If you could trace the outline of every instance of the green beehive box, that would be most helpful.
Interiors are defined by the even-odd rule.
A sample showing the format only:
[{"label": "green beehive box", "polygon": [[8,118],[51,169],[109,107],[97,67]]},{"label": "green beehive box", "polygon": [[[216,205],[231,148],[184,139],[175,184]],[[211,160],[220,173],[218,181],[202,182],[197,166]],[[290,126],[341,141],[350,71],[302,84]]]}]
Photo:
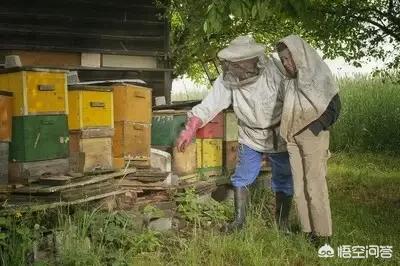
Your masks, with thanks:
[{"label": "green beehive box", "polygon": [[174,146],[177,139],[181,131],[185,126],[187,115],[187,111],[157,111],[153,113],[152,123],[151,142],[151,146],[157,146],[170,147]]},{"label": "green beehive box", "polygon": [[10,145],[9,160],[15,162],[29,162],[34,161],[49,160],[68,157],[69,149],[69,138],[67,116],[65,115],[37,115],[33,116],[17,116],[13,117],[12,126],[12,141]]}]

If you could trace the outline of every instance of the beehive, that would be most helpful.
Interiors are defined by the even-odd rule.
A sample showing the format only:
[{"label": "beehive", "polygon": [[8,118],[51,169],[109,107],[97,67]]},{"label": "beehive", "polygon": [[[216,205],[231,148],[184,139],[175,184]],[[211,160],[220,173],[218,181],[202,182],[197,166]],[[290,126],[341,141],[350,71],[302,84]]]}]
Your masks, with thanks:
[{"label": "beehive", "polygon": [[222,158],[222,139],[196,139],[197,157],[197,168],[202,172],[206,172],[210,171],[217,174],[222,172],[223,161]]},{"label": "beehive", "polygon": [[17,69],[3,70],[0,74],[0,89],[14,93],[14,99],[13,116],[45,114],[68,114],[67,89],[67,82],[66,73],[63,71],[36,69],[19,68]]},{"label": "beehive", "polygon": [[209,139],[216,139],[220,138],[222,139],[224,135],[224,117],[223,113],[220,113],[215,117],[203,127],[198,130],[196,136],[196,138]]},{"label": "beehive", "polygon": [[137,165],[146,166],[150,164],[150,151],[151,131],[150,124],[146,124],[136,123],[128,121],[120,121],[114,123],[115,133],[113,139],[113,156],[117,158],[123,157],[132,161],[132,165]]},{"label": "beehive", "polygon": [[179,176],[183,176],[191,174],[196,173],[197,167],[197,162],[196,143],[191,143],[191,144],[187,146],[184,152],[179,152],[176,147],[173,148],[172,157],[172,172],[177,175]]},{"label": "beehive", "polygon": [[114,105],[114,121],[118,122],[121,121],[128,121],[138,123],[151,123],[152,100],[151,98],[152,92],[150,88],[135,85],[127,84],[112,84],[113,91]]},{"label": "beehive", "polygon": [[238,119],[234,112],[232,111],[228,111],[224,113],[224,137],[224,141],[237,141],[238,139]]},{"label": "beehive", "polygon": [[184,129],[187,117],[187,111],[154,111],[153,114],[152,123],[151,144],[152,146],[159,147],[172,148],[177,143],[175,143],[182,129]]},{"label": "beehive", "polygon": [[68,99],[69,107],[68,124],[70,130],[74,130],[90,128],[107,127],[113,128],[114,124],[113,101],[113,95],[111,87],[99,86],[78,85],[68,86]]},{"label": "beehive", "polygon": [[12,110],[13,96],[12,92],[0,91],[0,141],[4,141],[7,142],[11,141],[12,127]]},{"label": "beehive", "polygon": [[27,162],[34,161],[49,160],[68,157],[68,149],[69,137],[67,125],[67,115],[34,115],[32,116],[17,116],[13,117],[12,126],[12,140],[10,144],[10,153],[9,155],[10,161]]}]

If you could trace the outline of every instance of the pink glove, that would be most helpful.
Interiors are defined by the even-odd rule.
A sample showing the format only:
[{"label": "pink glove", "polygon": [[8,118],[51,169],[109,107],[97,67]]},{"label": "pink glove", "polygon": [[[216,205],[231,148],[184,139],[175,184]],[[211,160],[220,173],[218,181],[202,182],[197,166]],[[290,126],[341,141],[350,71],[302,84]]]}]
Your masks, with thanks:
[{"label": "pink glove", "polygon": [[195,135],[197,130],[201,127],[202,123],[201,119],[195,116],[191,116],[188,120],[185,126],[185,129],[181,131],[180,135],[177,141],[177,148],[179,152],[184,152],[187,146],[191,143],[193,138]]}]

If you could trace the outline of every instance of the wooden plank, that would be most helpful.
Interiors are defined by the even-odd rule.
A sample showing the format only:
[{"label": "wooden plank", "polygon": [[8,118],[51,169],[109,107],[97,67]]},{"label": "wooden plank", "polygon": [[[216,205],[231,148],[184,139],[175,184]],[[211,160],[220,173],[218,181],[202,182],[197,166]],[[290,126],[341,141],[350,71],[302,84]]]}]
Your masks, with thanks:
[{"label": "wooden plank", "polygon": [[[64,52],[88,52],[118,54],[136,55],[151,56],[164,56],[166,53],[152,49],[148,50],[132,49],[126,49],[120,48],[121,49],[114,48],[116,49],[110,48],[101,48],[81,46],[56,45],[56,44],[52,45],[48,44],[48,45],[43,44],[23,43],[11,43],[13,44],[0,43],[0,49],[5,50],[11,49],[32,50],[48,50]],[[92,69],[95,70],[102,70],[102,68]],[[114,68],[115,70],[122,71],[121,69]],[[73,69],[77,69],[75,66]],[[158,69],[154,71],[159,71]],[[112,68],[109,69],[112,70]]]},{"label": "wooden plank", "polygon": [[97,68],[101,66],[101,54],[99,53],[81,53],[81,66],[91,67],[95,67]]},{"label": "wooden plank", "polygon": [[69,28],[57,27],[47,27],[41,26],[37,27],[30,25],[29,27],[21,25],[15,25],[2,23],[0,26],[0,32],[5,33],[9,33],[16,34],[14,33],[25,34],[37,34],[41,36],[52,36],[73,38],[75,37],[89,39],[117,40],[122,41],[162,41],[164,36],[143,36],[135,35],[137,36],[125,35],[118,35],[111,32],[107,34],[99,32],[98,33],[90,32],[85,32],[77,30],[70,30]]},{"label": "wooden plank", "polygon": [[80,66],[80,53],[70,53],[56,52],[34,51],[16,51],[12,51],[12,54],[18,55],[20,57],[22,65],[27,66],[49,65],[56,66]]},{"label": "wooden plank", "polygon": [[194,179],[197,180],[199,179],[199,177],[197,173],[193,173],[195,174],[184,175],[186,176],[180,176],[179,179],[180,180],[182,181]]},{"label": "wooden plank", "polygon": [[8,167],[9,161],[8,163],[9,151],[9,143],[7,142],[0,142],[0,185],[4,184],[8,184]]},{"label": "wooden plank", "polygon": [[129,177],[126,179],[131,180],[135,180],[146,183],[157,182],[163,181],[167,178],[168,174],[167,172],[165,176],[141,176]]},{"label": "wooden plank", "polygon": [[59,186],[47,187],[35,185],[22,187],[15,190],[16,193],[42,193],[46,194],[47,193],[51,193],[64,190],[71,188],[82,187],[91,184],[93,184],[112,179],[119,177],[127,176],[128,175],[133,173],[137,170],[135,169],[127,169],[126,173],[122,171],[109,174],[90,177],[90,179],[79,182],[76,182],[64,185]]},{"label": "wooden plank", "polygon": [[54,160],[34,162],[9,162],[9,179],[10,183],[27,183],[38,180],[41,176],[60,175],[66,174],[69,170],[68,159],[58,159]]},{"label": "wooden plank", "polygon": [[164,184],[162,182],[146,183],[141,182],[133,180],[123,180],[120,182],[117,183],[121,186],[136,187],[137,187],[141,189],[146,189],[163,190],[168,189],[168,187],[164,186]]},{"label": "wooden plank", "polygon": [[63,200],[70,201],[76,200],[93,196],[110,192],[114,191],[118,189],[118,187],[115,183],[107,182],[102,182],[104,183],[99,183],[90,185],[75,189],[66,190],[61,192],[61,196]]},{"label": "wooden plank", "polygon": [[49,185],[64,185],[69,183],[77,177],[75,177],[62,175],[60,176],[49,176],[41,177],[39,178],[39,182],[40,184]]},{"label": "wooden plank", "polygon": [[126,67],[153,68],[151,69],[157,68],[157,61],[155,57],[151,57],[147,56],[148,57],[140,56],[116,55],[113,55],[103,54],[102,57],[102,66],[107,67]]},{"label": "wooden plank", "polygon": [[85,198],[83,199],[74,200],[69,202],[67,201],[63,201],[55,202],[47,204],[26,204],[22,205],[16,204],[7,204],[4,206],[7,208],[0,211],[0,216],[3,215],[7,215],[14,214],[16,211],[21,212],[28,212],[37,211],[54,208],[65,206],[80,204],[108,197],[115,196],[128,192],[128,190],[122,189],[121,190],[115,191],[110,192]]}]

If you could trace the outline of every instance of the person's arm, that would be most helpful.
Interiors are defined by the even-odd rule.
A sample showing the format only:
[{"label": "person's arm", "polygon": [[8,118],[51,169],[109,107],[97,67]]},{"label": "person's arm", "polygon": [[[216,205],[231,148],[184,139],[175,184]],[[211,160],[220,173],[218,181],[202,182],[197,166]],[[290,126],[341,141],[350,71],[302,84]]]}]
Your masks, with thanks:
[{"label": "person's arm", "polygon": [[206,125],[210,121],[219,113],[223,110],[229,107],[232,101],[232,92],[223,85],[222,80],[222,75],[214,82],[213,87],[207,96],[203,99],[201,103],[195,106],[191,110],[188,115],[188,120],[177,141],[177,147],[180,152],[184,151],[186,147],[192,140],[196,133],[198,129]]},{"label": "person's arm", "polygon": [[191,111],[189,112],[189,116],[195,116],[201,119],[202,123],[202,126],[206,125],[210,121],[223,110],[227,108],[231,105],[232,101],[232,91],[224,86],[222,80],[222,75],[217,78],[218,79],[214,82],[213,87],[206,97],[202,101],[201,103],[193,107]]},{"label": "person's arm", "polygon": [[336,94],[332,99],[324,113],[316,120],[309,125],[309,129],[317,136],[322,130],[326,130],[332,125],[336,122],[339,116],[341,108],[341,103],[340,99],[339,94]]}]

